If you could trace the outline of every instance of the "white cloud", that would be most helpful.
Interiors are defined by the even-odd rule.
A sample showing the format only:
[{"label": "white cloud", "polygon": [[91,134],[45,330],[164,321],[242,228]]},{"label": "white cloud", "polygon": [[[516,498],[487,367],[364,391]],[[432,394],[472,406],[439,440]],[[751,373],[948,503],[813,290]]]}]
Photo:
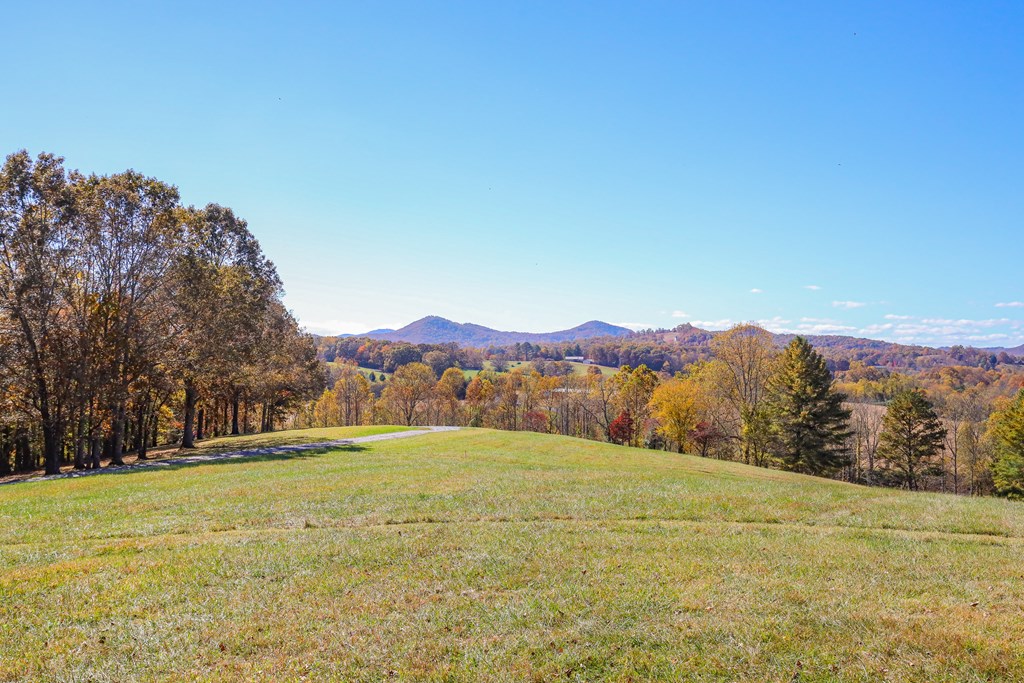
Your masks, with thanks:
[{"label": "white cloud", "polygon": [[807,285],[803,287],[808,290],[814,291],[818,291],[822,289],[822,287],[818,285]]},{"label": "white cloud", "polygon": [[912,316],[906,315],[887,314],[883,317],[887,320],[908,320],[912,319]]},{"label": "white cloud", "polygon": [[852,301],[833,301],[832,303],[833,307],[840,308],[851,309],[860,308],[866,306],[866,303],[862,302]]},{"label": "white cloud", "polygon": [[727,329],[735,324],[732,320],[727,318],[713,321],[707,321],[695,320],[691,321],[691,324],[697,327],[710,330],[720,330]]},{"label": "white cloud", "polygon": [[854,331],[858,328],[852,326],[840,324],[832,322],[826,322],[824,323],[816,323],[810,324],[806,323],[798,325],[794,331],[800,334],[846,334]]},{"label": "white cloud", "polygon": [[676,318],[688,318],[691,316],[685,312],[680,310],[676,310],[672,312],[671,317]]},{"label": "white cloud", "polygon": [[977,320],[963,319],[958,320],[939,318],[927,318],[920,321],[927,325],[937,325],[951,327],[979,327],[986,328],[1008,324],[1012,321],[1006,318]]},{"label": "white cloud", "polygon": [[763,290],[758,288],[754,288],[750,290],[750,293],[754,294],[758,294],[763,293]]},{"label": "white cloud", "polygon": [[786,319],[784,319],[780,316],[776,316],[770,319],[765,319],[757,320],[756,323],[760,326],[773,332],[782,332],[789,331],[784,327],[793,321]]},{"label": "white cloud", "polygon": [[362,322],[333,319],[314,321],[300,321],[301,326],[308,332],[321,335],[330,336],[342,334],[362,334],[373,329],[397,329],[403,324],[381,324],[373,325]]},{"label": "white cloud", "polygon": [[1012,301],[1008,302],[1004,302],[996,303],[994,307],[1003,308],[1024,308],[1024,302],[1020,301]]}]

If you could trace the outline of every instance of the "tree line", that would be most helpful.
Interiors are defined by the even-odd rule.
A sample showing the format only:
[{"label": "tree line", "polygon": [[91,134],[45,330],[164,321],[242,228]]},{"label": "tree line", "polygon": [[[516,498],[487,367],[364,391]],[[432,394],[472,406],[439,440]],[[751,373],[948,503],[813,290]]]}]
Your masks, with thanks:
[{"label": "tree line", "polygon": [[[385,382],[371,382],[354,363],[337,362],[333,385],[303,411],[298,422],[308,426],[377,423],[465,425],[555,433],[643,447],[660,448],[868,484],[978,494],[1024,495],[1024,397],[1019,374],[1000,374],[975,368],[943,368],[919,379],[853,363],[839,382],[824,356],[799,336],[781,350],[771,334],[755,325],[741,325],[714,336],[709,345],[710,355],[675,372],[657,372],[645,365],[625,365],[609,376],[595,366],[580,374],[570,365],[535,357],[533,364],[504,372],[488,369],[466,373],[458,365],[457,353],[438,365],[424,362],[429,351],[393,367],[393,375]],[[353,348],[369,348],[365,341],[352,340]],[[386,342],[376,347],[387,357]]]},{"label": "tree line", "polygon": [[186,447],[207,435],[271,429],[292,410],[320,392],[325,380],[312,342],[281,302],[281,280],[245,223],[228,208],[213,204],[200,208],[182,205],[176,187],[130,170],[106,176],[66,170],[62,158],[45,153],[33,158],[22,150],[7,157],[0,173],[0,474],[43,467],[51,474],[67,463],[77,468],[97,468],[103,458],[118,466],[129,449],[146,459],[147,449],[163,442],[181,442]]}]

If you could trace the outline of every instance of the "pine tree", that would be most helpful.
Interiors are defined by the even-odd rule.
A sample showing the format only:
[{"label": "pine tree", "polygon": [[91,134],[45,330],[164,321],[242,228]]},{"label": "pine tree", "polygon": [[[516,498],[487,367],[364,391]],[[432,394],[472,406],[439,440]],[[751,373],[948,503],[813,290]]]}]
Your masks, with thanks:
[{"label": "pine tree", "polygon": [[842,406],[845,396],[834,389],[832,376],[823,357],[802,337],[796,337],[783,352],[769,384],[768,414],[772,422],[774,441],[773,449],[784,469],[822,476],[831,474],[849,462],[844,443],[850,435],[849,426],[850,411]]},{"label": "pine tree", "polygon": [[878,453],[895,471],[897,480],[913,490],[918,489],[918,477],[927,471],[932,459],[942,448],[946,432],[932,406],[922,391],[918,389],[900,391],[890,402],[883,420],[883,430],[880,436]]},{"label": "pine tree", "polygon": [[994,439],[996,456],[992,466],[993,483],[998,494],[1024,500],[1024,389],[1022,389],[1013,401],[992,416],[992,432]]}]

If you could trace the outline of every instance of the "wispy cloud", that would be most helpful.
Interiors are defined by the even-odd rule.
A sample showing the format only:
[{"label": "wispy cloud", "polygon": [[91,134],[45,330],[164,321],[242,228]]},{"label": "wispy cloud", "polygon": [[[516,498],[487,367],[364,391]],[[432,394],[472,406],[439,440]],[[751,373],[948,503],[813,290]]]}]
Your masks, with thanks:
[{"label": "wispy cloud", "polygon": [[855,331],[856,327],[848,325],[836,320],[827,318],[802,317],[797,325],[791,325],[791,320],[784,320],[779,315],[770,320],[758,320],[758,324],[773,332],[780,333],[806,335],[835,334],[845,334]]},{"label": "wispy cloud", "polygon": [[996,303],[994,307],[1001,308],[1024,308],[1024,302],[1020,301],[1012,301],[1008,302],[1004,302]]},{"label": "wispy cloud", "polygon": [[671,317],[676,318],[690,318],[689,314],[681,310],[676,310],[672,312]]},{"label": "wispy cloud", "polygon": [[314,321],[302,321],[301,326],[308,332],[321,335],[356,334],[361,334],[374,329],[397,329],[403,325],[397,323],[372,325],[364,322],[333,319]]},{"label": "wispy cloud", "polygon": [[759,294],[763,293],[763,290],[759,288],[752,288],[749,293],[755,294]]},{"label": "wispy cloud", "polygon": [[791,323],[791,320],[782,318],[781,316],[774,316],[774,318],[757,320],[756,323],[762,327],[771,330]]},{"label": "wispy cloud", "polygon": [[837,308],[852,309],[860,308],[866,306],[866,302],[850,301],[833,301],[832,305]]},{"label": "wispy cloud", "polygon": [[613,325],[615,325],[631,329],[635,331],[642,330],[655,329],[655,325],[649,323],[629,322],[614,322]]},{"label": "wispy cloud", "polygon": [[804,288],[805,289],[813,291],[818,291],[822,289],[822,287],[818,285],[812,285],[805,285]]},{"label": "wispy cloud", "polygon": [[998,343],[1002,341],[1019,339],[1024,328],[1024,321],[1005,318],[973,319],[928,318],[889,314],[884,317],[891,322],[868,325],[859,329],[857,333],[871,337],[880,337],[901,343],[914,344],[941,345]]}]

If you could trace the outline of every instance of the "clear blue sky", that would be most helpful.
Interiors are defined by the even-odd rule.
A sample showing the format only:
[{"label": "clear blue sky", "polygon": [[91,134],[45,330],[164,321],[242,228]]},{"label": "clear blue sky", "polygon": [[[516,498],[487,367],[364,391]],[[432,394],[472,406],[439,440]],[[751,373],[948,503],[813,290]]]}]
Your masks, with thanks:
[{"label": "clear blue sky", "polygon": [[855,334],[904,341],[1014,346],[1024,341],[1024,3],[1019,2],[815,3],[709,2],[210,3],[206,2],[7,3],[0,52],[6,75],[0,110],[0,152],[48,150],[65,156],[69,167],[104,173],[132,168],[178,185],[186,203],[220,202],[244,216],[285,279],[287,303],[309,329],[319,332],[359,332],[435,314],[505,329],[536,331],[564,328],[589,319],[667,328],[688,320],[712,328],[755,319],[774,329]]}]

